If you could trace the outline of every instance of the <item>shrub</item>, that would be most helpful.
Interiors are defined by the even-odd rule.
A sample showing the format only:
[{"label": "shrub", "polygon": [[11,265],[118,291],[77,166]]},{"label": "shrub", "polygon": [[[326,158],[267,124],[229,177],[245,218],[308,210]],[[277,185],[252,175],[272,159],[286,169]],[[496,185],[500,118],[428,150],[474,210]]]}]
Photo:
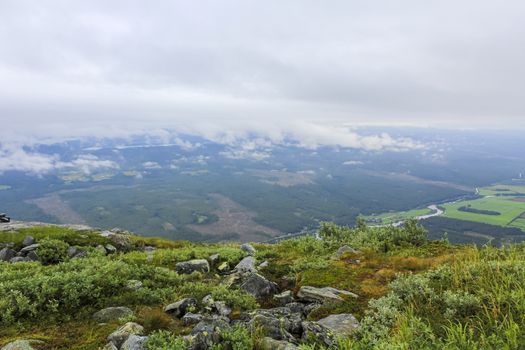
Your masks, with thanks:
[{"label": "shrub", "polygon": [[175,336],[172,332],[167,331],[159,330],[161,331],[156,331],[150,334],[145,344],[145,348],[149,350],[185,350],[189,347],[187,343],[181,336]]},{"label": "shrub", "polygon": [[35,250],[40,259],[43,264],[55,264],[66,260],[68,256],[67,252],[68,244],[60,240],[54,239],[42,239],[39,243],[39,247]]},{"label": "shrub", "polygon": [[237,325],[230,330],[224,331],[221,335],[222,339],[220,344],[214,344],[211,348],[211,350],[250,350],[254,348],[254,344],[251,333],[249,332],[247,328]]}]

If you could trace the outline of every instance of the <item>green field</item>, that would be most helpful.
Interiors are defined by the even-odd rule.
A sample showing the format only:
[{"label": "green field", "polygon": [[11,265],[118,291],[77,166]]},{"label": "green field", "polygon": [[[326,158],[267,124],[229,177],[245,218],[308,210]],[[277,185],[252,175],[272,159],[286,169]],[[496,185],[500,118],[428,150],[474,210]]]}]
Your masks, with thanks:
[{"label": "green field", "polygon": [[[502,185],[498,184],[496,185],[479,189],[479,194],[484,197],[472,200],[464,200],[453,203],[441,205],[446,210],[442,217],[506,227],[514,227],[525,231],[525,186]],[[376,215],[362,217],[371,225],[378,224],[389,224],[427,214],[432,211],[427,208],[422,209],[417,209],[401,212],[390,212]],[[500,213],[500,215],[489,215],[481,213],[476,213],[458,210],[463,207],[467,207],[472,210],[480,210],[491,211]]]},{"label": "green field", "polygon": [[415,209],[407,211],[397,212],[390,212],[377,215],[363,216],[361,217],[371,225],[377,224],[380,225],[387,225],[406,220],[416,217],[425,215],[430,214],[434,211],[428,208],[418,208],[420,209]]}]

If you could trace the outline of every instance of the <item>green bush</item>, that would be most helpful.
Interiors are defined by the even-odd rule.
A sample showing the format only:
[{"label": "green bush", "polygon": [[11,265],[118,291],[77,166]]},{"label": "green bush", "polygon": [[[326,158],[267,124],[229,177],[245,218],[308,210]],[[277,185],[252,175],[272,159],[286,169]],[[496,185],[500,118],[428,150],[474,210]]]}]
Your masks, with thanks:
[{"label": "green bush", "polygon": [[176,336],[172,333],[168,331],[160,330],[161,331],[156,331],[150,334],[145,344],[145,348],[149,350],[185,350],[189,347],[187,343],[181,336]]},{"label": "green bush", "polygon": [[224,331],[221,335],[222,339],[220,344],[216,344],[211,347],[211,350],[251,350],[254,348],[254,344],[251,333],[249,332],[247,328],[237,325],[230,330]]},{"label": "green bush", "polygon": [[40,246],[35,250],[40,259],[43,264],[54,264],[59,263],[65,261],[68,257],[67,251],[68,247],[68,244],[60,240],[54,239],[43,239],[38,242]]}]

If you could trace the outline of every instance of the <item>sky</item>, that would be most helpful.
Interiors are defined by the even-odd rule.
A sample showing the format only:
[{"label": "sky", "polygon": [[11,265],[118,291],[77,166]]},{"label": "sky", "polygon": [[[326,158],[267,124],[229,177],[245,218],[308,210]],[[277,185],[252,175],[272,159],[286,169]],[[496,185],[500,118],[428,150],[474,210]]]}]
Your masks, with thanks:
[{"label": "sky", "polygon": [[[0,144],[55,137],[116,136],[130,132],[174,127],[186,132],[209,135],[256,131],[279,137],[293,134],[297,138],[311,138],[313,143],[331,138],[332,132],[344,143],[359,147],[370,142],[352,128],[364,125],[398,125],[470,128],[525,129],[525,2],[517,0],[495,1],[476,0],[322,1],[299,0],[143,1],[128,0],[54,1],[1,0],[0,5]],[[377,135],[385,145],[400,145],[387,135]]]}]

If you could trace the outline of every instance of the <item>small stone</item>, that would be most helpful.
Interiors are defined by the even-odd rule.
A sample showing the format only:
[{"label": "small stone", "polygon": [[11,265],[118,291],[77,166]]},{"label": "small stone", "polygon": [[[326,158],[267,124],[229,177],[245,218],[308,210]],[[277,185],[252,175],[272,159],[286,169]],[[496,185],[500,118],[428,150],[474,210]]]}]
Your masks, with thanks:
[{"label": "small stone", "polygon": [[269,266],[269,265],[268,261],[266,261],[262,262],[261,264],[259,264],[258,268],[265,268]]},{"label": "small stone", "polygon": [[117,252],[117,248],[114,246],[110,244],[106,244],[104,248],[105,248],[106,252],[109,254],[113,254]]},{"label": "small stone", "polygon": [[217,268],[217,269],[220,273],[224,273],[228,271],[229,271],[230,268],[228,262],[224,261],[226,262],[221,263]]},{"label": "small stone", "polygon": [[212,307],[215,301],[214,300],[211,294],[207,294],[202,300],[201,303],[205,306]]},{"label": "small stone", "polygon": [[106,248],[102,245],[97,245],[96,250],[103,254],[104,255],[108,254],[107,253]]},{"label": "small stone", "polygon": [[333,302],[338,303],[343,301],[343,298],[339,295],[347,295],[356,298],[358,297],[353,293],[329,287],[320,288],[309,286],[302,286],[297,294],[297,296],[300,300],[308,302],[319,302],[323,303],[328,302]]},{"label": "small stone", "polygon": [[117,320],[121,318],[128,317],[133,315],[133,311],[127,307],[108,307],[97,312],[93,314],[93,318],[98,322],[106,322],[114,320]]},{"label": "small stone", "polygon": [[34,237],[30,236],[26,236],[23,241],[22,243],[22,247],[26,247],[31,245],[35,243],[35,241]]},{"label": "small stone", "polygon": [[197,301],[193,298],[186,298],[173,303],[168,305],[164,308],[164,312],[165,312],[176,318],[180,318],[184,316],[186,313],[191,311],[191,309],[196,307],[197,303]]},{"label": "small stone", "polygon": [[252,256],[256,254],[256,250],[255,249],[252,245],[248,243],[245,243],[241,245],[240,249],[245,252],[249,255]]},{"label": "small stone", "polygon": [[106,344],[102,349],[103,350],[118,350],[118,348],[112,343],[110,342]]}]

